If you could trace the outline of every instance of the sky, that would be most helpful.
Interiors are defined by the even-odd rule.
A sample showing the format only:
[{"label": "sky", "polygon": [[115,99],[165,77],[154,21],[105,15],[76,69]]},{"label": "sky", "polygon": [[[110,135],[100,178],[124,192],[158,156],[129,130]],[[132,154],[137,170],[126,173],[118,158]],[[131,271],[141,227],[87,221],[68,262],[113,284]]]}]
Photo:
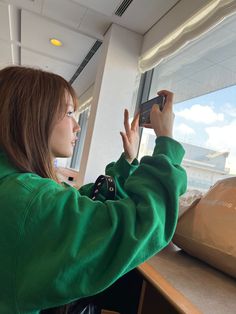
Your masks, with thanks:
[{"label": "sky", "polygon": [[174,129],[174,137],[179,141],[196,145],[222,152],[226,151],[230,153],[227,159],[226,167],[230,168],[230,174],[236,174],[236,86],[232,86],[227,88],[179,103],[174,105],[175,120]]}]

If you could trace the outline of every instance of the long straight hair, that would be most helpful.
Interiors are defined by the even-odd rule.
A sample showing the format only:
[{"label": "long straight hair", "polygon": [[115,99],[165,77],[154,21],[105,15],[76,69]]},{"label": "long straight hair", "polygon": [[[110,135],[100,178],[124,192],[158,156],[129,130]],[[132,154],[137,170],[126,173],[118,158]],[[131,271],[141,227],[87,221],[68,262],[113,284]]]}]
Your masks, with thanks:
[{"label": "long straight hair", "polygon": [[77,107],[77,101],[75,92],[68,82],[58,75],[37,69],[18,66],[11,66],[0,70],[0,146],[6,153],[11,162],[22,172],[30,172],[35,173],[45,178],[49,178],[58,181],[56,175],[50,150],[49,143],[50,137],[54,126],[58,119],[66,113],[67,107],[67,98],[69,94],[72,98],[76,110]]}]

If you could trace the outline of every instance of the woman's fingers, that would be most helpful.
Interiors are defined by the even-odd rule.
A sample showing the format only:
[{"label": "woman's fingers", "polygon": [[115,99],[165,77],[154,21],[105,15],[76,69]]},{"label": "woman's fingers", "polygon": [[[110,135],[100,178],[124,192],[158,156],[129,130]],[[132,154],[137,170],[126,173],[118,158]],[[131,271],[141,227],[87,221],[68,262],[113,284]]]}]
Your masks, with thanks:
[{"label": "woman's fingers", "polygon": [[125,109],[124,112],[124,127],[127,135],[128,134],[130,133],[129,117],[129,113],[127,109]]},{"label": "woman's fingers", "polygon": [[165,98],[165,104],[163,110],[167,110],[168,108],[172,110],[173,103],[174,93],[171,92],[167,90],[161,90],[156,94],[160,95],[165,96],[166,100]]},{"label": "woman's fingers", "polygon": [[147,128],[153,129],[152,125],[150,124],[143,124],[142,127]]},{"label": "woman's fingers", "polygon": [[133,119],[133,120],[131,124],[131,129],[135,131],[138,129],[139,125],[139,116],[140,116],[139,112],[137,112],[134,118]]},{"label": "woman's fingers", "polygon": [[151,124],[157,136],[165,136],[172,137],[173,127],[174,116],[173,115],[173,98],[174,94],[171,92],[166,90],[162,90],[157,93],[166,97],[165,104],[165,105],[162,111],[156,106],[153,106],[150,115]]},{"label": "woman's fingers", "polygon": [[128,147],[127,146],[129,143],[127,135],[123,132],[120,132],[120,136],[121,135],[124,146],[124,147]]}]

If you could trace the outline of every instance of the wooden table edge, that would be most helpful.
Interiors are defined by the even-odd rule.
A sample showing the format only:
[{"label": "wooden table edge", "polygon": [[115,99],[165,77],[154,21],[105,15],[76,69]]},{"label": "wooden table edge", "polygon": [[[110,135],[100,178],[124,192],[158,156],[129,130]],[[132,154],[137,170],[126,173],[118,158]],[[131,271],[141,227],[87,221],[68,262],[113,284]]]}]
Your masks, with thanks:
[{"label": "wooden table edge", "polygon": [[202,314],[202,312],[193,304],[181,293],[172,286],[162,275],[147,262],[145,262],[137,267],[137,268],[143,276],[145,278],[177,309],[180,313],[189,314]]}]

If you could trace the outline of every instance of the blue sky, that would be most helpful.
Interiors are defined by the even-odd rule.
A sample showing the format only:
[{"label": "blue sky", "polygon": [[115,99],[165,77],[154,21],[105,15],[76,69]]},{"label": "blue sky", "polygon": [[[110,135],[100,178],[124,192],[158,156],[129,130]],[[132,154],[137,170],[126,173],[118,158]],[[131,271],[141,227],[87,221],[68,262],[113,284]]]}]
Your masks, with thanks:
[{"label": "blue sky", "polygon": [[181,103],[175,104],[174,108],[175,116],[174,136],[177,140],[205,147],[219,151],[226,151],[230,152],[226,166],[230,168],[232,173],[236,173],[236,92],[236,86],[232,86],[227,88],[192,99]]}]

